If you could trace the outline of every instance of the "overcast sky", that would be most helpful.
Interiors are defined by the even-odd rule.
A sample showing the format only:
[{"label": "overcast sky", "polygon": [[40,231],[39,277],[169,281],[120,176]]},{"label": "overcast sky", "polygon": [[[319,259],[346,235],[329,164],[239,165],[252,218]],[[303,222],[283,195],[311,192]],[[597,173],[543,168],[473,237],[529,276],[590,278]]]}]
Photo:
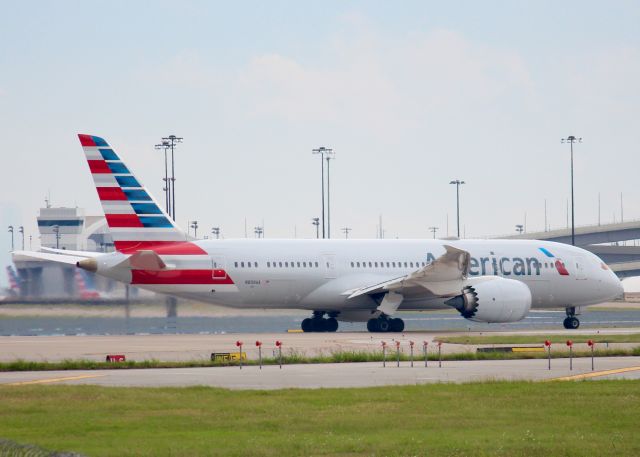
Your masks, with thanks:
[{"label": "overcast sky", "polygon": [[245,216],[250,229],[264,220],[266,237],[315,237],[311,219],[320,213],[320,163],[310,150],[323,145],[337,152],[331,168],[333,235],[341,236],[340,227],[350,226],[352,238],[374,237],[380,213],[388,237],[429,237],[428,227],[437,225],[439,236],[455,232],[455,187],[448,184],[451,179],[463,178],[461,218],[467,237],[509,233],[526,217],[529,231],[544,228],[544,199],[551,227],[565,226],[569,183],[569,149],[559,138],[572,134],[585,139],[576,149],[576,224],[597,223],[600,192],[603,222],[620,219],[620,192],[624,198],[624,219],[640,219],[639,149],[638,126],[640,115],[640,3],[633,1],[356,2],[340,1],[306,2],[117,2],[3,2],[0,20],[0,131],[2,135],[1,264],[9,262],[7,225],[24,225],[28,234],[37,234],[35,217],[49,191],[54,205],[84,207],[90,215],[101,211],[76,133],[104,136],[158,199],[162,196],[163,159],[152,146],[169,133],[185,137],[177,152],[177,220],[183,226],[196,218],[205,234],[216,224],[226,237],[243,237]]}]

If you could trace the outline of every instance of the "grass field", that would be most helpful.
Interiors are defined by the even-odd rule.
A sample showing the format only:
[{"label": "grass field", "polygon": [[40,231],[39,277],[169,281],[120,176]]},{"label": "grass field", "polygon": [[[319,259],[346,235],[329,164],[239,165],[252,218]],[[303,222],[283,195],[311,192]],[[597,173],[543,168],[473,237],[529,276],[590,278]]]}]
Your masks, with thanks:
[{"label": "grass field", "polygon": [[232,391],[202,387],[189,388],[131,389],[88,386],[28,386],[0,388],[0,437],[20,443],[36,444],[47,449],[73,451],[92,456],[146,456],[213,455],[236,456],[343,455],[398,456],[403,455],[455,456],[472,455],[523,456],[640,455],[640,434],[636,431],[640,414],[640,381],[599,381],[562,383],[489,383],[454,385],[450,384],[379,388],[260,391]]},{"label": "grass field", "polygon": [[546,339],[550,340],[553,344],[559,344],[564,345],[569,338],[575,343],[585,343],[590,339],[597,343],[640,343],[640,333],[635,334],[625,334],[603,335],[599,334],[585,335],[577,335],[569,337],[566,335],[498,335],[476,336],[460,336],[442,337],[436,338],[441,342],[446,343],[469,344],[477,345],[478,344],[538,344],[542,345]]}]

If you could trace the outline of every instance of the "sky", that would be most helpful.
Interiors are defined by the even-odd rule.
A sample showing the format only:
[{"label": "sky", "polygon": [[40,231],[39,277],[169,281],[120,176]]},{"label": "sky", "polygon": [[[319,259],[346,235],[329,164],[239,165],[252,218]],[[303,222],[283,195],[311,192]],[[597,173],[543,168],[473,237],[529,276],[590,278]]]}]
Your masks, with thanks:
[{"label": "sky", "polygon": [[185,228],[189,220],[199,221],[199,235],[208,235],[212,226],[220,226],[224,238],[244,237],[245,218],[249,229],[264,223],[266,237],[315,237],[311,219],[320,215],[320,159],[310,151],[320,146],[334,148],[336,158],[331,163],[331,235],[342,236],[340,228],[351,227],[350,238],[375,238],[380,215],[387,237],[411,238],[430,237],[429,227],[438,227],[437,236],[454,235],[456,199],[452,178],[467,182],[461,189],[461,227],[466,238],[514,233],[516,224],[526,223],[528,231],[543,230],[545,199],[550,228],[565,227],[570,186],[569,147],[559,140],[572,134],[585,140],[575,147],[576,225],[597,223],[599,194],[602,223],[621,219],[621,199],[625,220],[640,219],[639,152],[637,129],[640,109],[640,3],[634,1],[452,1],[332,1],[316,2],[112,1],[12,2],[0,0],[0,126],[3,179],[0,189],[0,266],[10,262],[8,225],[23,226],[37,247],[36,215],[48,194],[54,206],[80,206],[89,214],[102,214],[76,133],[86,133],[104,137],[158,200],[162,200],[163,157],[153,146],[170,133],[185,137],[176,152],[176,221]]}]

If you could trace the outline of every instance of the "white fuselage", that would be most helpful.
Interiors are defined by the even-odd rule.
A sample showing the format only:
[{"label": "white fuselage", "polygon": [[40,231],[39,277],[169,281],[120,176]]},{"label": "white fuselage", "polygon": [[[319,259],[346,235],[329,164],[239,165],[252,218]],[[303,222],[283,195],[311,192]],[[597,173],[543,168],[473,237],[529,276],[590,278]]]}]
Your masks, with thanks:
[{"label": "white fuselage", "polygon": [[[193,242],[206,252],[207,256],[161,256],[166,263],[175,269],[202,269],[207,268],[224,270],[233,284],[137,284],[142,288],[186,298],[235,307],[286,308],[347,312],[373,309],[378,305],[369,295],[348,299],[350,291],[404,276],[424,266],[444,253],[444,244],[470,252],[471,259],[468,277],[499,276],[524,282],[532,293],[532,308],[577,307],[600,303],[622,295],[621,282],[596,255],[579,248],[559,243],[531,240],[296,240],[240,239],[236,240],[202,240]],[[406,297],[399,309],[403,311],[446,308],[443,298],[420,294]]]}]

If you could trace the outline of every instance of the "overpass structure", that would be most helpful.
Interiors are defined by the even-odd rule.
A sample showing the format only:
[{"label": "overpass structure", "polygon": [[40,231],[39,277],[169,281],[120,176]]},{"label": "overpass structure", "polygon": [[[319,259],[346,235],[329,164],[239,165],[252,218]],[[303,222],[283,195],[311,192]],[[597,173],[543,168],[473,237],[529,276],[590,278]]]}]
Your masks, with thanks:
[{"label": "overpass structure", "polygon": [[[640,240],[640,220],[618,223],[575,227],[575,245],[592,252],[602,258],[620,278],[635,276],[640,276],[640,246],[619,244],[629,241]],[[571,228],[537,232],[530,232],[499,237],[506,239],[534,239],[559,242],[567,244],[571,244]]]}]

